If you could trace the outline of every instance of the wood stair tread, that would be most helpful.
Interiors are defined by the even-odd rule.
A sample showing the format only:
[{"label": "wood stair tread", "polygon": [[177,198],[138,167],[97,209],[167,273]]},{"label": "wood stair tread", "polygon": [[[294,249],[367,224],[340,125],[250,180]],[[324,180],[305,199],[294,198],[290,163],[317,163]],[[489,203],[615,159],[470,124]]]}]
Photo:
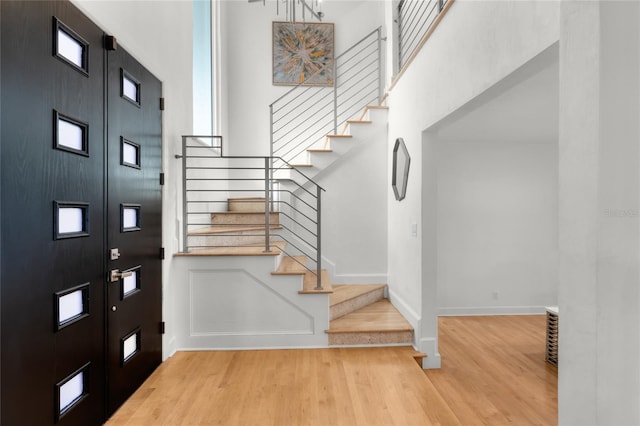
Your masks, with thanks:
[{"label": "wood stair tread", "polygon": [[369,292],[385,288],[386,284],[359,284],[355,285],[334,285],[333,288],[334,292],[330,299],[330,306],[334,306],[341,303],[354,299]]},{"label": "wood stair tread", "polygon": [[370,105],[365,108],[369,109],[389,109],[389,107],[385,105]]},{"label": "wood stair tread", "polygon": [[[210,214],[215,215],[258,215],[265,216],[265,212],[263,211],[222,211],[218,212],[213,212]],[[270,215],[275,215],[280,213],[276,211],[272,211]]]},{"label": "wood stair tread", "polygon": [[265,198],[263,197],[229,197],[226,199],[230,200],[235,201],[265,201]]},{"label": "wood stair tread", "polygon": [[370,124],[373,122],[370,120],[347,120],[347,123],[350,124]]},{"label": "wood stair tread", "polygon": [[330,134],[325,136],[328,138],[353,138],[353,136],[352,135],[344,134]]},{"label": "wood stair tread", "polygon": [[302,168],[309,167],[313,167],[313,165],[312,164],[304,163],[301,163],[297,164],[289,164],[293,167],[298,167]]},{"label": "wood stair tread", "polygon": [[330,334],[335,333],[359,333],[382,332],[412,332],[413,328],[399,312],[393,306],[387,298],[367,306],[330,322],[330,329],[325,331]]},{"label": "wood stair tread", "polygon": [[311,148],[306,150],[309,152],[318,153],[332,153],[333,151],[332,149],[322,148]]},{"label": "wood stair tread", "polygon": [[422,368],[422,363],[423,359],[428,357],[429,356],[425,353],[415,350],[415,348],[413,348],[411,355],[421,368]]}]

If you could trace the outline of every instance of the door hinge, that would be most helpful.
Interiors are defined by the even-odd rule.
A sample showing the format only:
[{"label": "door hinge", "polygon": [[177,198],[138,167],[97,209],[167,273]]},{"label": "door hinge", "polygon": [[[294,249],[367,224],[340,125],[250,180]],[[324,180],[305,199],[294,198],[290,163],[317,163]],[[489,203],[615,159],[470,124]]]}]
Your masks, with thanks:
[{"label": "door hinge", "polygon": [[110,35],[105,35],[104,40],[104,48],[108,51],[116,51],[117,49],[117,41],[115,37]]},{"label": "door hinge", "polygon": [[164,185],[165,181],[165,175],[162,171],[159,176],[160,184],[162,186]]},{"label": "door hinge", "polygon": [[160,334],[165,334],[165,322],[163,321],[161,322],[160,323]]},{"label": "door hinge", "polygon": [[162,247],[160,249],[160,259],[163,260],[165,259],[165,249],[166,248]]},{"label": "door hinge", "polygon": [[165,110],[165,99],[166,98],[162,97],[160,99],[160,110],[163,111]]}]

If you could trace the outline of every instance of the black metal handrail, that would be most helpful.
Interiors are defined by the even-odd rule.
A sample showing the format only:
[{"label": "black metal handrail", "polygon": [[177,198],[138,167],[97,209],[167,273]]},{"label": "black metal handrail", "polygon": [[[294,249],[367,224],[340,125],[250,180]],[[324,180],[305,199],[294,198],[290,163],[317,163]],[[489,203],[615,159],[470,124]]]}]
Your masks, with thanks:
[{"label": "black metal handrail", "polygon": [[[182,154],[175,157],[182,159],[182,209],[183,251],[188,252],[222,246],[208,242],[196,244],[191,242],[196,237],[204,235],[213,227],[211,215],[222,211],[231,195],[241,194],[247,197],[264,199],[264,220],[257,223],[242,223],[244,229],[238,231],[238,224],[215,224],[216,228],[230,229],[223,232],[224,237],[264,237],[263,247],[265,252],[271,252],[274,242],[280,241],[287,244],[278,248],[316,276],[316,290],[322,290],[321,275],[322,264],[321,223],[321,194],[326,190],[280,157],[268,156],[228,156],[224,154],[222,136],[182,136]],[[312,260],[311,267],[296,260],[295,255],[303,255]],[[272,214],[280,215],[277,224],[272,222]]]}]

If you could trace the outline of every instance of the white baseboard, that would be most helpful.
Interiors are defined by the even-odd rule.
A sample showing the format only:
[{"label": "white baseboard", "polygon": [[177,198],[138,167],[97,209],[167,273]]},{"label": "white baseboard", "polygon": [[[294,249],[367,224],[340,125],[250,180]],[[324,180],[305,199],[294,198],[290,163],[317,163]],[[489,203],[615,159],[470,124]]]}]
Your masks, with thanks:
[{"label": "white baseboard", "polygon": [[286,350],[309,349],[323,349],[332,348],[334,347],[318,345],[287,346],[289,345],[282,346],[274,345],[272,346],[268,345],[266,346],[228,346],[214,347],[204,346],[200,347],[196,346],[192,347],[182,347],[177,349],[177,352],[190,352],[194,351],[197,352],[204,351],[202,352],[211,351],[249,351],[272,350]]},{"label": "white baseboard", "polygon": [[334,275],[331,281],[335,284],[385,284],[387,281],[387,274],[342,274],[340,275]]},{"label": "white baseboard", "polygon": [[506,315],[536,315],[543,314],[547,311],[545,306],[495,306],[491,307],[458,307],[438,308],[438,316],[483,316]]},{"label": "white baseboard", "polygon": [[388,288],[388,292],[389,298],[394,307],[401,313],[414,329],[416,336],[420,336],[420,316],[395,292],[392,289]]},{"label": "white baseboard", "polygon": [[387,273],[373,274],[338,274],[336,269],[336,264],[323,256],[323,268],[327,270],[331,279],[332,283],[337,284],[386,284],[388,277]]},{"label": "white baseboard", "polygon": [[167,360],[167,359],[172,357],[176,352],[177,350],[176,339],[175,335],[174,337],[173,335],[167,344],[166,351],[167,352],[163,354],[163,361]]}]

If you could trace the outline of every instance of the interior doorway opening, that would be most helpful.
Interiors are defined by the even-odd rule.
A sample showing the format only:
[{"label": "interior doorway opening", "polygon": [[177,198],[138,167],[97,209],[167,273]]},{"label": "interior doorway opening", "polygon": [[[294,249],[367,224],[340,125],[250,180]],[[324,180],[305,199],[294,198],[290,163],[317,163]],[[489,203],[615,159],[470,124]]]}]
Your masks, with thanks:
[{"label": "interior doorway opening", "polygon": [[558,45],[555,44],[456,111],[423,133],[422,183],[422,201],[423,331],[436,328],[433,335],[437,335],[437,316],[461,315],[544,314],[546,306],[556,306],[558,298]]}]

